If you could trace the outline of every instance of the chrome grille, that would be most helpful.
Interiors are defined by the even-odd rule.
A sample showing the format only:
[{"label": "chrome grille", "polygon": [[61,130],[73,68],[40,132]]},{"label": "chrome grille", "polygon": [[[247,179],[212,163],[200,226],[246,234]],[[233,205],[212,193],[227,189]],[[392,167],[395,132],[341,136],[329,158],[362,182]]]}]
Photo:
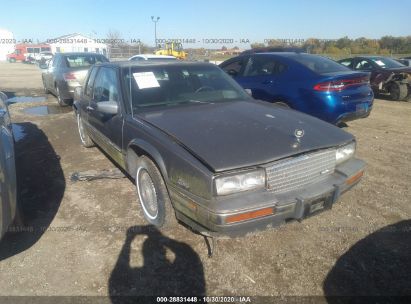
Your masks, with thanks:
[{"label": "chrome grille", "polygon": [[306,154],[300,156],[279,161],[266,168],[267,180],[267,185],[269,190],[276,193],[287,192],[322,180],[334,172],[335,168],[335,150],[322,150],[324,151]]}]

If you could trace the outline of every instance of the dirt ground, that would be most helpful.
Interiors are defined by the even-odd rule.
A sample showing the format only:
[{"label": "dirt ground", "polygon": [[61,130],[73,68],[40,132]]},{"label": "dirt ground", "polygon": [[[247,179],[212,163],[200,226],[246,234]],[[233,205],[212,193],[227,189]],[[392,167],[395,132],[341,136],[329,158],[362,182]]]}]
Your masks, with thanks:
[{"label": "dirt ground", "polygon": [[[173,292],[190,294],[266,296],[401,295],[411,294],[411,103],[376,100],[370,118],[350,122],[345,130],[355,135],[358,142],[357,156],[368,163],[364,179],[357,187],[343,196],[333,209],[299,222],[292,222],[278,228],[245,238],[218,240],[217,253],[212,259],[207,256],[207,248],[203,238],[182,226],[164,233],[149,228],[137,212],[138,207],[132,182],[128,178],[113,180],[106,179],[87,182],[71,182],[70,175],[78,171],[116,168],[97,147],[88,149],[81,147],[74,118],[72,112],[41,116],[24,113],[25,108],[48,104],[52,110],[57,104],[56,98],[48,94],[45,101],[15,103],[9,106],[12,118],[19,133],[16,144],[19,199],[24,219],[23,231],[9,233],[0,243],[0,295],[90,295],[109,296],[129,294],[159,295]],[[40,71],[33,65],[0,63],[0,89],[10,96],[43,96]]]}]

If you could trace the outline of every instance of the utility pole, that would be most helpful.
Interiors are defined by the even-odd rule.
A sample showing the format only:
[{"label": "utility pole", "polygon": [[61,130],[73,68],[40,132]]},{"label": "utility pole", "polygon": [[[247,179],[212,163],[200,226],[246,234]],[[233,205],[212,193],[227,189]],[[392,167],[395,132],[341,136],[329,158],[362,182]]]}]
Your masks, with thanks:
[{"label": "utility pole", "polygon": [[151,20],[154,22],[155,28],[155,42],[154,47],[155,45],[155,49],[157,49],[157,22],[159,21],[160,17],[156,17],[156,18],[153,16],[151,16]]}]

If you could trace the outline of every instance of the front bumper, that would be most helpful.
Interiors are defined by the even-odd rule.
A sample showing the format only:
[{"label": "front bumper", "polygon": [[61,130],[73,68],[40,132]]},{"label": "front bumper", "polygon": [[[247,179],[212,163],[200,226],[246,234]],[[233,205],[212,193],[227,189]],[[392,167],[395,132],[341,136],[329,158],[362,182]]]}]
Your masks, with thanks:
[{"label": "front bumper", "polygon": [[[358,183],[362,176],[365,166],[363,161],[354,158],[336,167],[336,172],[322,181],[297,190],[279,194],[273,194],[266,190],[244,194],[239,194],[229,198],[225,198],[215,204],[198,203],[196,199],[173,188],[169,188],[171,197],[178,219],[202,234],[214,236],[240,236],[274,227],[291,220],[299,220],[331,208],[341,195]],[[234,218],[243,217],[250,214],[254,216],[262,213],[266,214],[259,217],[237,222],[230,222]],[[271,214],[266,213],[271,210]]]}]

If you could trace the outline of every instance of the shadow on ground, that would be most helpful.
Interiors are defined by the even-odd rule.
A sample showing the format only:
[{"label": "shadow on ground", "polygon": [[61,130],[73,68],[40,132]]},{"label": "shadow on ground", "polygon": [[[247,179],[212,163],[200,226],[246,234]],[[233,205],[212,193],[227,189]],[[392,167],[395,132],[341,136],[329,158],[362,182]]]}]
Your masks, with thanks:
[{"label": "shadow on ground", "polygon": [[13,129],[19,130],[18,137],[16,133],[15,153],[17,182],[17,197],[20,220],[10,227],[8,232],[0,242],[0,261],[19,253],[29,248],[38,241],[49,226],[55,215],[60,205],[65,189],[65,180],[58,155],[57,155],[44,132],[35,125],[31,123],[26,122],[22,123],[14,124]]},{"label": "shadow on ground", "polygon": [[[126,234],[126,240],[123,246],[116,264],[109,280],[109,293],[113,303],[123,303],[128,300],[132,301],[132,299],[123,296],[153,296],[176,295],[181,296],[186,295],[190,296],[194,295],[199,296],[205,294],[205,282],[203,268],[201,261],[198,255],[188,244],[171,239],[165,236],[153,226],[134,226],[129,228]],[[135,251],[141,252],[143,259],[137,260],[139,265],[132,266],[133,261],[132,256]],[[143,244],[133,249],[132,242]]]},{"label": "shadow on ground", "polygon": [[[383,228],[371,234],[354,245],[343,256],[342,255],[328,274],[323,284],[324,293],[327,297],[328,303],[343,303],[348,302],[353,303],[355,299],[361,304],[361,298],[352,299],[339,297],[334,296],[411,296],[411,220],[406,220]],[[397,298],[392,301],[396,302],[401,299]]]}]

